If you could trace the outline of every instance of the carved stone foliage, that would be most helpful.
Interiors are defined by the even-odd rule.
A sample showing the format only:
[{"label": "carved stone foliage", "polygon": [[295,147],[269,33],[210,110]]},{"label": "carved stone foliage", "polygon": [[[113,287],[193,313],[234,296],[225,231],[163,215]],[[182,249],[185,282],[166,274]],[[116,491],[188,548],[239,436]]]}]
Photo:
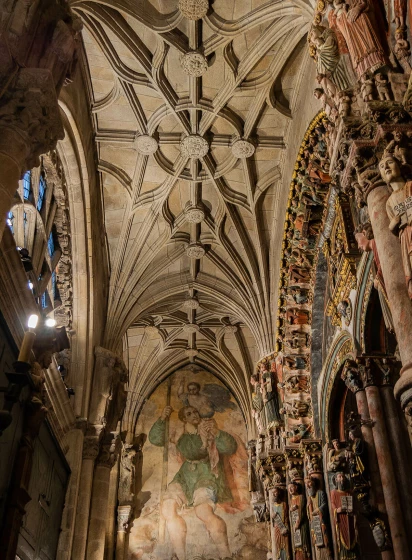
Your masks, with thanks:
[{"label": "carved stone foliage", "polygon": [[201,136],[194,134],[192,134],[187,136],[181,141],[180,145],[180,149],[182,156],[196,160],[202,158],[207,154],[209,150],[209,146],[207,140]]},{"label": "carved stone foliage", "polygon": [[252,156],[255,152],[255,148],[252,143],[246,140],[238,139],[232,146],[232,152],[235,157],[242,159],[248,158]]},{"label": "carved stone foliage", "polygon": [[[61,162],[56,151],[54,151],[42,158],[42,162],[48,184],[53,188],[53,192],[57,207],[54,220],[57,236],[57,241],[61,250],[61,254],[56,271],[56,276],[58,292],[60,299],[55,302],[54,317],[58,326],[63,326],[67,329],[71,329],[72,323],[73,287],[72,264],[72,256],[71,233],[70,218],[66,179],[63,170]],[[58,304],[60,300],[61,305]]]},{"label": "carved stone foliage", "polygon": [[209,8],[209,0],[179,0],[179,9],[183,16],[190,20],[195,21],[201,19],[206,15]]},{"label": "carved stone foliage", "polygon": [[205,254],[205,249],[202,244],[198,243],[193,243],[187,246],[186,252],[187,256],[191,259],[201,259]]},{"label": "carved stone foliage", "polygon": [[158,148],[158,144],[155,138],[146,134],[144,134],[137,137],[136,142],[136,147],[139,152],[144,155],[151,155],[156,152]]},{"label": "carved stone foliage", "polygon": [[187,74],[194,77],[199,77],[206,73],[208,69],[208,65],[207,60],[202,54],[196,51],[190,51],[181,57],[181,64],[184,71]]}]

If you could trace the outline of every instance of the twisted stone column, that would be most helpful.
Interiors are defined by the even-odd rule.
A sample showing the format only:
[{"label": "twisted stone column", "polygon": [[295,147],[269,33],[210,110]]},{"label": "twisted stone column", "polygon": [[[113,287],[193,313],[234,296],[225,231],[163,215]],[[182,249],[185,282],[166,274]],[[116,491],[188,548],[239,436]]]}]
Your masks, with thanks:
[{"label": "twisted stone column", "polygon": [[72,551],[72,558],[78,560],[83,560],[85,557],[89,517],[93,478],[94,468],[95,461],[99,452],[99,436],[86,436],[84,441],[83,454],[77,504],[75,530]]}]

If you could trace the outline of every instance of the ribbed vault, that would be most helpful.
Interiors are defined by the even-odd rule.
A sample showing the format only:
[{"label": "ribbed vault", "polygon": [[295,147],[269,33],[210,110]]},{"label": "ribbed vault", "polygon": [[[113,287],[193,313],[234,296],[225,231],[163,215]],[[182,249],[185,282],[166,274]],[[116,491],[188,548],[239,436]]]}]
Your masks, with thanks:
[{"label": "ribbed vault", "polygon": [[[130,376],[126,423],[132,429],[142,403],[161,380],[177,368],[203,366],[228,384],[246,415],[249,408],[249,376],[257,360],[274,349],[278,265],[273,259],[274,224],[283,224],[284,216],[278,216],[278,196],[297,84],[306,60],[304,44],[313,11],[312,3],[303,1],[214,0],[203,17],[185,11],[177,0],[75,1],[71,4],[85,22],[84,38],[92,82],[96,139],[104,196],[105,225],[111,272],[109,310],[105,336],[105,347],[128,353]],[[192,1],[194,8],[205,3]]]}]

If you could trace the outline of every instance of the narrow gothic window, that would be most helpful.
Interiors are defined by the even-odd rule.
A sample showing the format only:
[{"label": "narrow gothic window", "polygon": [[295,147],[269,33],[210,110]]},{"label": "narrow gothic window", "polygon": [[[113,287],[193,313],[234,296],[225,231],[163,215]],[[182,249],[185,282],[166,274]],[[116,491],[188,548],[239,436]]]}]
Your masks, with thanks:
[{"label": "narrow gothic window", "polygon": [[45,194],[47,186],[47,184],[45,180],[43,175],[40,176],[39,187],[39,191],[37,205],[37,210],[40,212],[42,210],[44,199]]},{"label": "narrow gothic window", "polygon": [[23,177],[23,195],[25,200],[28,200],[30,196],[31,190],[31,171],[26,171],[26,172]]}]

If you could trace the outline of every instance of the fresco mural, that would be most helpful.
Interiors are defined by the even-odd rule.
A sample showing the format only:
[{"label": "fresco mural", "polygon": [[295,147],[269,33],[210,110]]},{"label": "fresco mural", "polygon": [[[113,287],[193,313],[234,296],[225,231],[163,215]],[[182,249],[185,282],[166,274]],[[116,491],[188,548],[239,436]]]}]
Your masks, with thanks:
[{"label": "fresco mural", "polygon": [[245,423],[238,406],[227,389],[216,377],[205,371],[179,370],[159,386],[144,406],[136,430],[136,434],[146,434],[147,438],[143,450],[142,485],[138,498],[139,517],[134,521],[129,540],[129,560],[214,560],[230,558],[260,560],[266,557],[266,549],[256,550],[252,526],[256,527],[249,501]]}]

